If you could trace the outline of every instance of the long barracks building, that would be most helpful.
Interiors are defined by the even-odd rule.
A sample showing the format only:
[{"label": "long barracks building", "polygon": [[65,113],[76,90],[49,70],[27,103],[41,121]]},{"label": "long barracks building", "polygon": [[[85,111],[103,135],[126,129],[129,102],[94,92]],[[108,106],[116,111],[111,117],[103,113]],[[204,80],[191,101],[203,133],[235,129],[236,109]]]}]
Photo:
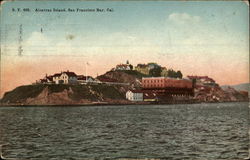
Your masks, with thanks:
[{"label": "long barracks building", "polygon": [[193,81],[184,79],[176,79],[164,77],[145,77],[147,78],[142,78],[142,89],[146,91],[151,91],[162,95],[175,96],[193,96],[194,94],[194,85]]}]

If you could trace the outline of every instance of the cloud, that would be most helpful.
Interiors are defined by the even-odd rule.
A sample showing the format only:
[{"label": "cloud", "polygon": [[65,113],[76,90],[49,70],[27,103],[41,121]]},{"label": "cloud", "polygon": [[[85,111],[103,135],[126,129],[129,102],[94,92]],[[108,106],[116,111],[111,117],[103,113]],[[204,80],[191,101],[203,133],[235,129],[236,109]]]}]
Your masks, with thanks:
[{"label": "cloud", "polygon": [[[121,57],[129,57],[143,54],[144,53],[153,53],[157,52],[159,48],[150,42],[147,37],[139,36],[135,36],[134,34],[130,34],[122,32],[114,32],[110,34],[103,36],[99,37],[91,35],[88,36],[68,37],[75,34],[67,34],[61,37],[56,40],[58,38],[51,37],[45,33],[37,32],[32,32],[30,36],[22,42],[23,51],[22,55],[25,56],[39,57],[46,56],[69,56],[86,58],[91,59],[95,59],[99,56],[102,61],[108,54],[110,59],[110,57],[115,58],[118,54],[120,58]],[[18,43],[16,43],[16,48],[18,48]]]},{"label": "cloud", "polygon": [[197,23],[201,21],[201,17],[199,16],[193,16],[186,13],[173,13],[169,15],[168,18],[169,20],[174,22],[177,23],[182,24],[193,23]]},{"label": "cloud", "polygon": [[48,38],[46,36],[39,32],[32,32],[32,33],[28,39],[26,40],[26,44],[31,46],[44,45],[48,44],[49,42],[48,43]]},{"label": "cloud", "polygon": [[23,51],[23,56],[27,55],[32,56],[55,56],[66,55],[70,55],[74,56],[76,54],[80,54],[81,48],[80,49],[79,44],[74,45],[77,41],[75,40],[75,36],[74,36],[70,34],[65,35],[65,39],[60,39],[62,40],[57,41],[52,37],[50,37],[47,35],[43,33],[39,32],[32,32],[28,39],[26,40],[22,43]]},{"label": "cloud", "polygon": [[51,49],[50,45],[51,45],[52,42],[51,41],[47,36],[42,33],[38,32],[32,32],[32,33],[29,38],[22,43],[23,50],[23,54],[30,55],[36,55],[49,54]]}]

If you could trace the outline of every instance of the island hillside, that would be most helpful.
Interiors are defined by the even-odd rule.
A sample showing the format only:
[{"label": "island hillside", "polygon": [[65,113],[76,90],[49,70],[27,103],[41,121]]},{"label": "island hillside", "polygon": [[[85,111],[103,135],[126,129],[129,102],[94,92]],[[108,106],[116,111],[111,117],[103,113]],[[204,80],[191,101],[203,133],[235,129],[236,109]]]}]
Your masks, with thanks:
[{"label": "island hillside", "polygon": [[[140,93],[144,92],[142,82],[142,78],[157,78],[152,76],[152,74],[157,74],[157,72],[151,72],[151,75],[140,72],[136,70],[116,70],[112,69],[104,74],[96,77],[96,81],[86,80],[92,78],[88,77],[79,76],[79,83],[71,84],[59,84],[43,82],[43,78],[40,82],[29,85],[20,86],[10,91],[5,93],[1,101],[1,106],[10,105],[70,105],[93,104],[139,104],[162,103],[177,103],[210,102],[223,102],[248,101],[248,93],[245,91],[238,91],[230,86],[222,88],[212,79],[206,76],[204,77],[214,84],[201,84],[204,82],[196,83],[192,89],[192,96],[179,95],[173,94],[169,99],[164,99],[165,95],[163,96],[152,90],[143,93],[143,97],[150,96],[151,92],[155,95],[152,99],[156,101],[145,102],[145,101],[137,102],[129,100],[126,96],[126,92],[136,90]],[[176,75],[182,77],[182,74],[171,70],[169,73],[174,72],[173,76]],[[191,83],[193,78],[197,79],[201,77],[193,76],[189,76]],[[175,81],[188,81],[184,79]],[[73,72],[64,72],[69,73],[73,74]],[[48,80],[50,77],[46,75]]]},{"label": "island hillside", "polygon": [[60,85],[53,84],[47,85],[49,84],[41,84],[37,85],[32,85],[20,86],[9,92],[5,93],[1,101],[2,103],[9,104],[14,104],[37,105],[56,105],[65,104],[63,105],[72,104],[84,104],[94,102],[105,102],[109,103],[114,102],[114,103],[118,100],[125,100],[125,96],[118,90],[122,87],[118,89],[114,86],[102,85],[70,85],[58,84]]},{"label": "island hillside", "polygon": [[11,104],[16,105],[14,104],[33,105],[56,105],[79,104],[100,103],[117,103],[121,104],[127,102],[125,95],[128,90],[131,89],[131,86],[125,84],[127,83],[135,85],[141,85],[139,80],[143,75],[138,72],[134,71],[127,71],[127,73],[122,71],[111,71],[99,76],[100,80],[102,78],[110,79],[112,78],[118,82],[122,82],[114,85],[108,84],[104,84],[90,83],[86,85],[72,84],[40,84],[20,86],[9,92],[6,92],[1,100],[1,104]]}]

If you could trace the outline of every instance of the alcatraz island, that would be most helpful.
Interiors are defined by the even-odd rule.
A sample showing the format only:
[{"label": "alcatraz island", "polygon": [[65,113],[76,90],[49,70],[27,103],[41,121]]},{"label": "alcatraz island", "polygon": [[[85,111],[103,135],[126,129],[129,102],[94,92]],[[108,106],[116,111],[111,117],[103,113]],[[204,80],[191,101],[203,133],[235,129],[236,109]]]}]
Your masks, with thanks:
[{"label": "alcatraz island", "polygon": [[90,76],[81,74],[79,75],[72,71],[63,71],[50,75],[45,74],[44,78],[42,78],[29,85],[20,86],[9,92],[6,92],[1,100],[1,106],[12,105],[92,105],[115,104],[165,104],[188,103],[215,102],[230,102],[247,101],[249,100],[247,91],[238,91],[231,87],[223,88],[218,85],[215,80],[207,76],[193,75],[189,75],[184,78],[182,72],[173,70],[173,69],[164,67],[156,63],[138,64],[134,66],[127,61],[126,63],[117,65],[109,71],[94,78]]}]

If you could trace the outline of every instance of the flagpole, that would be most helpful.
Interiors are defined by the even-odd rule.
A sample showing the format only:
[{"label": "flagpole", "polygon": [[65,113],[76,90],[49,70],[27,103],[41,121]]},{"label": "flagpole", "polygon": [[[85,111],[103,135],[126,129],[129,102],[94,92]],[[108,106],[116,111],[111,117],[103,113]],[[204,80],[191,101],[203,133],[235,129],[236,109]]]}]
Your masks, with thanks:
[{"label": "flagpole", "polygon": [[86,78],[86,85],[87,83],[87,61],[85,64],[85,73],[86,75],[85,74]]}]

